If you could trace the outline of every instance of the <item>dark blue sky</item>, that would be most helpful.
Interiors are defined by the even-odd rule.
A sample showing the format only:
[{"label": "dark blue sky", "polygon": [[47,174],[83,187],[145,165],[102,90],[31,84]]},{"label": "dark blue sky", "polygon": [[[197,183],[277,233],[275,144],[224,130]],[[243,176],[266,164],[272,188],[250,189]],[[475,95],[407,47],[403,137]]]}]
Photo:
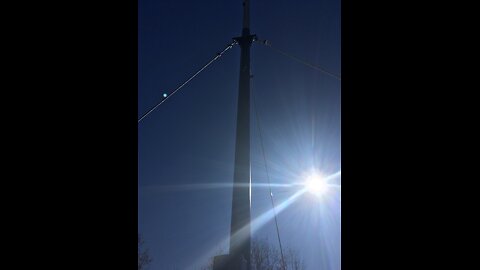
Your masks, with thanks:
[{"label": "dark blue sky", "polygon": [[[209,257],[226,250],[230,224],[231,188],[207,185],[213,183],[232,183],[240,50],[237,45],[141,122],[138,128],[139,142],[138,147],[139,209],[138,226],[153,259],[150,269],[199,269]],[[259,44],[252,44],[252,74],[251,89],[256,98],[272,183],[290,183],[303,181],[302,176],[313,168],[327,175],[340,171],[340,82],[315,70],[293,61]],[[163,93],[171,91],[231,42],[232,37],[240,35],[242,10],[241,0],[222,1],[218,0],[139,0],[139,116],[161,99]],[[271,41],[273,45],[340,75],[340,0],[251,0],[251,32]],[[302,195],[278,215],[283,244],[299,252],[309,269],[340,270],[340,190],[331,190],[324,198],[319,199],[309,194]],[[252,118],[252,183],[263,183],[267,181],[257,132]],[[271,209],[268,189],[255,187],[252,192],[252,219]],[[252,236],[265,239],[276,245],[274,222],[269,221]],[[297,191],[297,187],[273,189],[275,199],[278,205]]]}]

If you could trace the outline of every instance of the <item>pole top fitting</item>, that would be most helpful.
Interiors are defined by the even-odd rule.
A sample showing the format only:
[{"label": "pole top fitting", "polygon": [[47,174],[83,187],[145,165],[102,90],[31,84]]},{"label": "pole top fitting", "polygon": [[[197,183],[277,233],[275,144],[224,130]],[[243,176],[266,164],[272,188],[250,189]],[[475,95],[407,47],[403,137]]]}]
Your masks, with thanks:
[{"label": "pole top fitting", "polygon": [[233,40],[239,44],[240,46],[245,45],[250,45],[252,42],[257,40],[257,36],[254,34],[250,35],[246,35],[238,37],[234,37]]}]

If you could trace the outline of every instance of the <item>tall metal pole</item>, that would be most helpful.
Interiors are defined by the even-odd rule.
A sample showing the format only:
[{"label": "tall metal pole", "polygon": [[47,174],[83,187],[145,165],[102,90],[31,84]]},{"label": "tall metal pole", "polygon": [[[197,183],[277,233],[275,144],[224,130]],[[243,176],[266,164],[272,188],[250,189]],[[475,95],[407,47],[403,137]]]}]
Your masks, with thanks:
[{"label": "tall metal pole", "polygon": [[256,35],[250,35],[249,0],[243,0],[243,24],[241,37],[234,38],[240,46],[241,50],[239,88],[237,115],[236,140],[235,153],[234,182],[232,201],[231,232],[230,235],[230,247],[231,269],[245,270],[250,270],[250,260],[251,238],[250,226],[251,190],[250,146],[250,50],[251,44]]}]

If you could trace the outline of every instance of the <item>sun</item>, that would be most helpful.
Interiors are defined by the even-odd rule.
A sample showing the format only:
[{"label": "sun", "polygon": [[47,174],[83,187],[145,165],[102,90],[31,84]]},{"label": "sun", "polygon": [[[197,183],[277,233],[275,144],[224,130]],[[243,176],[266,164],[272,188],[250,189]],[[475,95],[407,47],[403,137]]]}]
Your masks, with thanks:
[{"label": "sun", "polygon": [[309,192],[318,196],[322,196],[323,195],[327,192],[328,188],[328,184],[323,176],[317,173],[313,173],[307,177],[304,186],[305,184],[305,189]]}]

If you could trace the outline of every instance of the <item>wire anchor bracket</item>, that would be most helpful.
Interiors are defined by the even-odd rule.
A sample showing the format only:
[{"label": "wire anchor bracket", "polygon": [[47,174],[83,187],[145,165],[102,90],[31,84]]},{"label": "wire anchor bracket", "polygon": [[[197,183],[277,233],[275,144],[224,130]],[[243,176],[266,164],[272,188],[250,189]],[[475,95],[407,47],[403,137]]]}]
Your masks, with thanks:
[{"label": "wire anchor bracket", "polygon": [[238,37],[234,37],[233,40],[241,46],[245,45],[249,45],[252,44],[253,41],[257,41],[257,39],[258,39],[256,34],[250,34],[252,35],[247,35]]}]

